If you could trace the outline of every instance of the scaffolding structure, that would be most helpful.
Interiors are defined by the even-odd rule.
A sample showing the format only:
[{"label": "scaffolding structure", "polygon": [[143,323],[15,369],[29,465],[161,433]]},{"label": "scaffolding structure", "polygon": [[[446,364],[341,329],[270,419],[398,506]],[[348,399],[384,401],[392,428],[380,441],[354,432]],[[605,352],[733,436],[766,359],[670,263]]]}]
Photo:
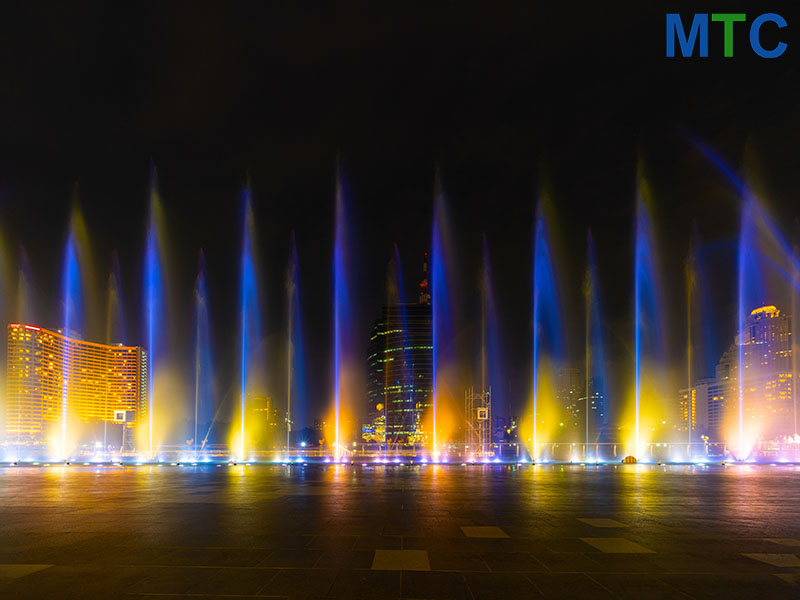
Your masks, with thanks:
[{"label": "scaffolding structure", "polygon": [[[132,424],[136,422],[136,417],[134,411],[120,410],[114,410],[113,422],[121,425],[121,436],[120,455],[132,455],[135,451],[135,433]],[[105,453],[108,448],[104,448]]]},{"label": "scaffolding structure", "polygon": [[476,458],[494,456],[492,445],[491,394],[491,387],[486,391],[476,392],[471,386],[465,393],[465,414],[466,418],[465,437],[465,452]]}]

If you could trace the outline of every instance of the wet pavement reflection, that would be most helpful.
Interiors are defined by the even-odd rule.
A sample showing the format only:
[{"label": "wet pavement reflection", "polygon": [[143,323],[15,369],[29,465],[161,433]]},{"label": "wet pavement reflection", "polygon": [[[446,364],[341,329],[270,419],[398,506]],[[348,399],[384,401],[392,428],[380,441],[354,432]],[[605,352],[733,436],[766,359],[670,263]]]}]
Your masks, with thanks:
[{"label": "wet pavement reflection", "polygon": [[489,598],[584,597],[800,598],[800,467],[751,465],[705,466],[610,465],[468,466],[320,465],[154,466],[100,467],[74,466],[0,467],[0,598],[183,598],[241,596],[277,598]]}]

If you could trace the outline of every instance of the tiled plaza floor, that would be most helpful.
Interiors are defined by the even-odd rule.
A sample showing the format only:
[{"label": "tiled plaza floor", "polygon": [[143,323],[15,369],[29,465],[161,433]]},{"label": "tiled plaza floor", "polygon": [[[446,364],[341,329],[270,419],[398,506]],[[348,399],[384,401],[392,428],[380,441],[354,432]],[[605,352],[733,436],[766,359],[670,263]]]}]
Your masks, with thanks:
[{"label": "tiled plaza floor", "polygon": [[643,598],[800,598],[800,468],[759,466],[504,466],[259,466],[227,467],[0,467],[0,598],[175,600],[183,598],[416,598],[420,599]]}]

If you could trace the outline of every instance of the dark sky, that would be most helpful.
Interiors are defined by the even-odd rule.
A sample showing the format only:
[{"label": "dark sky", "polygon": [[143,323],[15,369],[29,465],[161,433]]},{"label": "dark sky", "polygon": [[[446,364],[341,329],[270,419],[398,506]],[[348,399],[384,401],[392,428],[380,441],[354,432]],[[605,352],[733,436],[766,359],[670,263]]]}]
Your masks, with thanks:
[{"label": "dark sky", "polygon": [[[277,348],[284,328],[284,282],[291,229],[297,233],[309,364],[316,375],[310,387],[312,417],[328,395],[334,180],[338,155],[348,184],[359,334],[363,341],[382,304],[392,243],[400,247],[408,292],[412,294],[430,238],[434,171],[439,165],[455,240],[461,330],[476,332],[481,233],[488,235],[514,404],[527,394],[531,322],[531,248],[536,199],[546,179],[558,219],[561,273],[570,340],[582,340],[581,291],[587,226],[596,240],[610,350],[613,360],[628,361],[636,171],[641,160],[653,189],[655,230],[658,244],[675,361],[684,343],[677,326],[684,322],[683,266],[694,221],[713,259],[708,289],[715,297],[713,332],[726,347],[733,333],[733,249],[740,207],[735,191],[693,145],[694,138],[715,149],[737,172],[757,161],[769,209],[786,228],[798,214],[800,13],[778,5],[766,7],[786,17],[788,51],[776,61],[756,58],[747,44],[746,25],[736,31],[734,58],[722,59],[719,30],[711,30],[711,59],[665,59],[665,12],[715,11],[713,5],[643,2],[367,2],[25,3],[0,19],[0,226],[15,264],[21,244],[29,256],[36,317],[45,325],[58,320],[60,271],[74,183],[78,185],[98,268],[98,294],[102,295],[113,249],[120,252],[128,343],[142,343],[141,288],[150,163],[153,159],[167,219],[174,309],[170,326],[188,340],[198,248],[204,248],[208,267],[215,346],[222,389],[233,379],[241,221],[240,192],[248,173],[252,181],[263,282],[267,346]],[[725,2],[720,12],[746,12],[749,18],[767,10]]]}]

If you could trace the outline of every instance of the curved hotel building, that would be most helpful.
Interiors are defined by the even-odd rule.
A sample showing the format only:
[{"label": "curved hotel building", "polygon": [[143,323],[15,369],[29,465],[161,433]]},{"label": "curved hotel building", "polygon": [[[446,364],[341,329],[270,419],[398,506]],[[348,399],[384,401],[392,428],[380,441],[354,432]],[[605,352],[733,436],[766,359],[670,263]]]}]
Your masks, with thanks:
[{"label": "curved hotel building", "polygon": [[[7,349],[6,402],[6,442],[29,444],[45,443],[55,427],[69,423],[71,428],[85,423],[87,432],[91,425],[113,423],[121,424],[123,445],[132,450],[136,425],[147,421],[147,398],[148,388],[147,355],[143,348],[135,346],[111,345],[85,341],[74,335],[26,324],[12,324],[8,326]],[[79,439],[70,431],[76,442],[89,441]]]}]

